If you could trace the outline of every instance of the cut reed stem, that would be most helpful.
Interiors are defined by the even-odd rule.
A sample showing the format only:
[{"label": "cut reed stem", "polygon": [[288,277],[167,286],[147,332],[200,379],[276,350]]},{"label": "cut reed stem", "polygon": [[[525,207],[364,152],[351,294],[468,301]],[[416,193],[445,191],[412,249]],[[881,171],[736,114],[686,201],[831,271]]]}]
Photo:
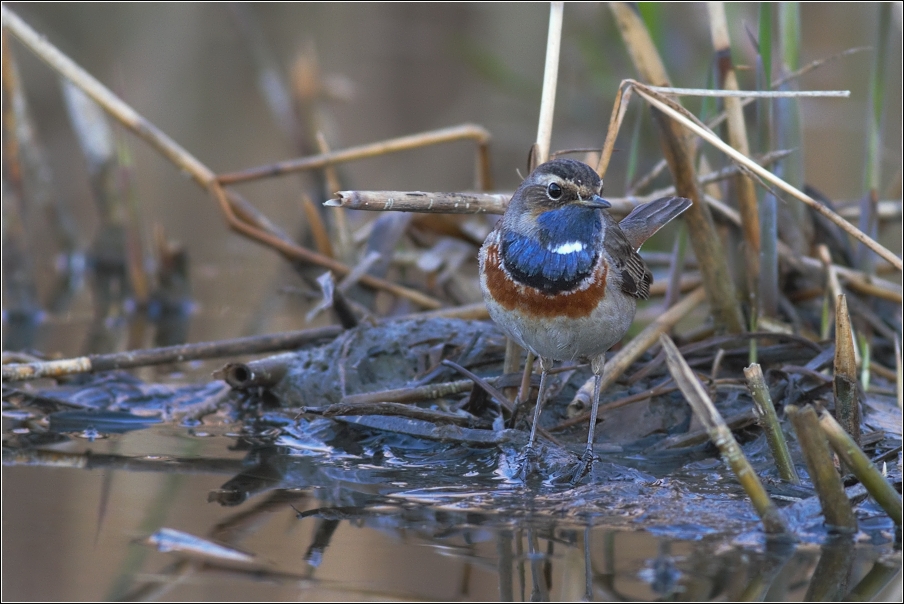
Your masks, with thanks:
[{"label": "cut reed stem", "polygon": [[795,429],[800,447],[806,462],[810,477],[818,496],[826,523],[835,531],[852,533],[857,531],[857,522],[850,503],[845,493],[839,474],[834,465],[826,436],[820,425],[816,412],[811,405],[801,408],[794,405],[787,405],[785,411]]},{"label": "cut reed stem", "polygon": [[780,476],[785,480],[799,486],[800,479],[795,468],[770,395],[763,373],[759,364],[752,364],[744,370],[748,388],[754,401],[760,425],[763,427]]}]

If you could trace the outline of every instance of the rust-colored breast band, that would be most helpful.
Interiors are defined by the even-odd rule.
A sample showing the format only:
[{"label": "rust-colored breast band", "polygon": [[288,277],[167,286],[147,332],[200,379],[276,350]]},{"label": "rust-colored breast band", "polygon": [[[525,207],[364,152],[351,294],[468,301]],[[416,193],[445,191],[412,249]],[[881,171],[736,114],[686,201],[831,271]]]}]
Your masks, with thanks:
[{"label": "rust-colored breast band", "polygon": [[548,295],[535,288],[518,283],[511,278],[501,265],[498,243],[487,246],[485,268],[487,287],[494,300],[507,310],[520,312],[529,317],[547,318],[564,316],[570,318],[581,318],[590,315],[605,297],[607,270],[605,262],[600,262],[592,276],[590,285],[583,289],[578,289],[568,292]]}]

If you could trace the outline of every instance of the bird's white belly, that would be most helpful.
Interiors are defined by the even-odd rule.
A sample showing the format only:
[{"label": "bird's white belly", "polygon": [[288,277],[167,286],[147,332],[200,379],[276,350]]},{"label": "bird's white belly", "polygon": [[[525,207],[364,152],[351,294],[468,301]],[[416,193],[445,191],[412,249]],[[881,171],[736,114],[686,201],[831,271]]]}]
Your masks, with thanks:
[{"label": "bird's white belly", "polygon": [[591,359],[598,356],[622,339],[632,323],[636,307],[635,299],[610,289],[603,302],[587,316],[576,318],[562,316],[546,317],[530,316],[526,313],[509,311],[488,299],[487,306],[492,319],[518,343],[539,357],[563,361]]}]

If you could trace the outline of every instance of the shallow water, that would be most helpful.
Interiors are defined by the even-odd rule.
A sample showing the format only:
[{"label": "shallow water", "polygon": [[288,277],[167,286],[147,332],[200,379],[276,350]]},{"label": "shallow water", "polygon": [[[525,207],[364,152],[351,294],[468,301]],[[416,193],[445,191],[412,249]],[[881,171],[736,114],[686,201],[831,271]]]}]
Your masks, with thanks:
[{"label": "shallow water", "polygon": [[[660,478],[610,462],[598,463],[592,483],[573,488],[518,484],[506,479],[506,448],[472,449],[377,433],[351,439],[331,421],[288,423],[274,443],[266,440],[273,432],[266,415],[253,433],[241,425],[182,426],[158,425],[92,441],[81,437],[20,456],[3,470],[5,599],[440,599],[516,600],[539,599],[744,599],[795,600],[861,593],[881,600],[900,596],[900,556],[891,523],[878,512],[853,540],[832,540],[820,528],[797,544],[767,540],[745,498],[713,494],[724,473],[718,463],[706,469],[707,480]],[[358,451],[342,450],[340,443],[358,442]]]}]

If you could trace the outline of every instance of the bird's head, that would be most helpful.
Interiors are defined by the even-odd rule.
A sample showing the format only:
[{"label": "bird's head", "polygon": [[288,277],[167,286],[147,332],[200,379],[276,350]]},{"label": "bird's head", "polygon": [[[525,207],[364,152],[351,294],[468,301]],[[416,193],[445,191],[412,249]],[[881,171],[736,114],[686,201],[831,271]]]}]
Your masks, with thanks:
[{"label": "bird's head", "polygon": [[[569,159],[556,159],[540,165],[525,179],[515,193],[504,218],[504,223],[507,229],[527,235],[537,233],[538,223],[566,221],[571,224],[579,216],[591,216],[596,214],[595,210],[608,208],[612,205],[600,197],[602,181],[594,169],[584,163]],[[562,216],[554,220],[553,216]]]}]

